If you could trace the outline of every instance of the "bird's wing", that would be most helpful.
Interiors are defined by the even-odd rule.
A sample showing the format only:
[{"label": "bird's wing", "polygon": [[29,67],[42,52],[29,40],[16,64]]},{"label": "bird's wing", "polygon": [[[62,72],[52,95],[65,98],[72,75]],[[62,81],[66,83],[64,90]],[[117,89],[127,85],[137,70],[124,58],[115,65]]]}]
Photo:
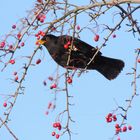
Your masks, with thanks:
[{"label": "bird's wing", "polygon": [[[77,38],[74,38],[73,43],[73,48],[76,52],[77,49],[77,51],[82,53],[83,54],[88,55],[92,55],[98,50],[85,42]],[[70,36],[64,35],[59,37],[64,41],[62,41],[65,45],[68,41],[72,41],[72,37]],[[101,55],[101,52],[97,53],[100,55]]]}]

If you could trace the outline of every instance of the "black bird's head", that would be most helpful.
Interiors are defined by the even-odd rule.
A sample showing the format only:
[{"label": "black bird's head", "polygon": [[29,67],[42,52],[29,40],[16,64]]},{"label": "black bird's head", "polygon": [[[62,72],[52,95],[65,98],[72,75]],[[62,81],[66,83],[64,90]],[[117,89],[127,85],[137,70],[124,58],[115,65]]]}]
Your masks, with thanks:
[{"label": "black bird's head", "polygon": [[46,35],[42,37],[42,39],[36,41],[41,45],[44,45],[46,48],[48,44],[49,45],[50,42],[51,44],[51,41],[57,38],[57,37],[51,34],[46,34]]}]

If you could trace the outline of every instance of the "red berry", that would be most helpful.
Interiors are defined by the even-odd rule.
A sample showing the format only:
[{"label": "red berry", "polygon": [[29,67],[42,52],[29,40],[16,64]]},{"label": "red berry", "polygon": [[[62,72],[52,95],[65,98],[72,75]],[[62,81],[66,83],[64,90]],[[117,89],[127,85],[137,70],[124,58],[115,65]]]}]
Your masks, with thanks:
[{"label": "red berry", "polygon": [[58,130],[61,130],[62,127],[60,126],[59,125]]},{"label": "red berry", "polygon": [[122,129],[123,132],[126,132],[127,131],[127,127],[125,125]]},{"label": "red berry", "polygon": [[35,44],[37,45],[41,45],[40,44],[37,40]]},{"label": "red berry", "polygon": [[45,36],[45,33],[43,32],[42,31],[40,35],[42,36]]},{"label": "red berry", "polygon": [[55,84],[53,84],[53,88],[56,88],[58,86]]},{"label": "red berry", "polygon": [[140,58],[136,61],[138,61],[139,64],[140,62]]},{"label": "red berry", "polygon": [[41,35],[42,31],[38,31],[38,35]]},{"label": "red berry", "polygon": [[45,14],[44,14],[42,14],[42,18],[44,18],[45,20],[46,16]]},{"label": "red berry", "polygon": [[53,127],[56,128],[57,128],[57,123],[53,123]]},{"label": "red berry", "polygon": [[111,36],[114,38],[116,38],[116,35],[114,34]]},{"label": "red berry", "polygon": [[41,13],[41,14],[38,15],[37,18],[42,24],[45,20],[46,16],[46,15]]},{"label": "red berry", "polygon": [[40,18],[40,22],[43,23],[44,22],[44,18]]},{"label": "red berry", "polygon": [[72,83],[72,79],[73,78],[69,77],[68,76],[67,81],[70,85]]},{"label": "red berry", "polygon": [[21,39],[21,33],[18,33],[17,36],[18,39]]},{"label": "red berry", "polygon": [[116,133],[119,134],[117,133],[121,132],[121,128],[116,128]]},{"label": "red berry", "polygon": [[71,42],[69,40],[64,46],[65,49],[68,49],[71,44]]},{"label": "red berry", "polygon": [[16,76],[15,79],[15,81],[18,81],[18,76]]},{"label": "red berry", "polygon": [[56,134],[56,139],[59,139],[60,135],[58,134]]},{"label": "red berry", "polygon": [[38,35],[37,40],[40,40],[40,36],[39,37]]},{"label": "red berry", "polygon": [[56,88],[58,86],[54,83],[55,84],[51,85],[50,89]]},{"label": "red berry", "polygon": [[41,16],[41,15],[40,13],[37,17],[37,20],[40,20]]},{"label": "red berry", "polygon": [[64,46],[65,49],[68,49],[69,47],[66,43]]},{"label": "red berry", "polygon": [[132,126],[129,125],[128,128],[128,130],[132,130]]},{"label": "red berry", "polygon": [[16,25],[12,25],[12,28],[15,29],[16,29]]},{"label": "red berry", "polygon": [[5,46],[5,42],[4,41],[0,43],[0,48],[3,48]]},{"label": "red berry", "polygon": [[113,118],[113,121],[116,122],[117,120],[117,118]]},{"label": "red berry", "polygon": [[61,124],[58,122],[56,123],[57,127],[61,127]]},{"label": "red berry", "polygon": [[112,113],[110,113],[106,116],[108,117],[112,117]]},{"label": "red berry", "polygon": [[22,48],[25,44],[23,41],[21,44]]},{"label": "red berry", "polygon": [[35,37],[38,37],[39,36],[38,32],[36,35],[35,33]]},{"label": "red berry", "polygon": [[117,119],[116,115],[113,115],[113,121],[117,121]]},{"label": "red berry", "polygon": [[54,132],[52,132],[52,136],[55,136],[56,133]]},{"label": "red berry", "polygon": [[107,124],[108,123],[112,122],[112,118],[108,117],[106,119]]},{"label": "red berry", "polygon": [[14,58],[13,60],[12,58],[9,62],[10,64],[14,64],[15,62]]},{"label": "red berry", "polygon": [[119,124],[115,124],[115,128],[120,128]]},{"label": "red berry", "polygon": [[36,65],[37,64],[41,63],[41,59],[39,59],[36,61]]},{"label": "red berry", "polygon": [[3,107],[7,107],[7,102],[4,102],[3,105]]},{"label": "red berry", "polygon": [[78,30],[80,30],[80,26],[78,24],[77,29]]},{"label": "red berry", "polygon": [[70,46],[71,44],[70,40],[69,42],[68,40],[67,45]]},{"label": "red berry", "polygon": [[97,42],[99,39],[99,35],[97,33],[94,38],[94,42],[95,40]]},{"label": "red berry", "polygon": [[14,46],[13,48],[13,45],[9,45],[9,50],[13,50]]}]

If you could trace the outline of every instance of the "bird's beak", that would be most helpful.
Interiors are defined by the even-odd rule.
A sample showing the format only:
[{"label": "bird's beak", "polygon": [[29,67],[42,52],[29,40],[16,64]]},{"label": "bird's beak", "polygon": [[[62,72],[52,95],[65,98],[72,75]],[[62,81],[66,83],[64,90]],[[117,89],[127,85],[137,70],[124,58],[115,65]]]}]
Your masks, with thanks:
[{"label": "bird's beak", "polygon": [[37,40],[36,43],[36,45],[42,45],[47,41],[43,40]]}]

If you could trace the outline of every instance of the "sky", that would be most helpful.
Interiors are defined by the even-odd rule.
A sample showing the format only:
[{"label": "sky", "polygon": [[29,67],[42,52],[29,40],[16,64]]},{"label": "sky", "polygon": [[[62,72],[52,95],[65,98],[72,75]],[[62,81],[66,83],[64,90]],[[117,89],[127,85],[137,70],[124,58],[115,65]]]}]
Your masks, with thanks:
[{"label": "sky", "polygon": [[[106,115],[117,107],[116,102],[120,105],[124,106],[126,104],[125,100],[129,98],[133,92],[133,87],[131,87],[132,76],[127,76],[125,73],[132,72],[131,68],[133,67],[135,59],[135,55],[134,50],[139,47],[139,43],[137,39],[132,36],[131,33],[127,33],[126,30],[128,28],[122,28],[121,30],[116,32],[117,37],[115,39],[111,39],[107,44],[107,47],[103,48],[102,52],[105,56],[109,56],[115,58],[122,59],[125,63],[125,67],[119,76],[115,80],[109,81],[97,72],[95,71],[90,71],[77,78],[77,76],[73,79],[73,83],[69,87],[69,91],[72,96],[71,103],[74,103],[74,106],[70,107],[71,118],[76,122],[71,124],[71,129],[74,134],[72,134],[72,140],[76,140],[78,139],[82,140],[89,139],[107,140],[113,136],[114,132],[114,123],[106,124],[105,117]],[[50,113],[47,117],[45,114],[49,101],[54,97],[49,89],[49,82],[47,82],[47,87],[44,87],[42,83],[49,76],[53,74],[55,69],[57,65],[51,58],[46,50],[43,51],[44,60],[36,67],[31,67],[24,83],[25,89],[24,95],[20,95],[12,112],[10,118],[11,121],[7,124],[11,129],[20,140],[51,140],[56,139],[50,135],[53,130],[52,124],[55,120],[56,116],[65,109],[65,97],[64,92],[59,92],[57,96],[57,101],[56,103],[57,107],[55,111]],[[21,18],[27,15],[26,11],[31,9],[34,5],[35,0],[26,0],[22,1],[14,0],[12,1],[9,0],[5,1],[1,1],[0,16],[1,21],[0,32],[0,37],[6,34],[11,30],[11,26],[17,22]],[[132,125],[133,130],[122,134],[120,136],[122,140],[130,140],[134,139],[136,140],[140,137],[139,128],[140,124],[139,120],[140,116],[139,108],[140,104],[139,100],[140,100],[139,96],[134,99],[132,104],[132,108],[128,111],[128,124]],[[14,70],[18,69],[16,66],[9,66],[5,71],[0,73],[0,82],[1,86],[0,90],[0,94],[7,94],[13,92],[15,85],[9,80]],[[13,140],[13,137],[9,133],[4,126],[0,130],[0,140]],[[26,51],[18,55],[28,55],[32,50],[35,46],[34,39],[32,39],[27,41],[25,48]],[[82,33],[80,38],[90,44],[98,45],[93,41],[93,38],[90,34]],[[7,110],[3,106],[4,97],[0,95],[0,116],[2,116],[3,112]],[[104,17],[101,22],[103,23],[110,22],[114,22],[110,19],[110,16]],[[85,18],[79,18],[78,22],[80,26],[84,26]],[[69,139],[67,134],[59,138],[63,140]],[[35,57],[34,61],[40,57],[39,52]],[[18,62],[20,67],[20,63],[23,63],[22,60]],[[63,71],[63,67],[59,69]],[[78,0],[77,3],[82,3]],[[122,27],[126,26],[123,23]],[[103,38],[102,33],[100,38]],[[119,120],[121,119],[119,116]]]}]

